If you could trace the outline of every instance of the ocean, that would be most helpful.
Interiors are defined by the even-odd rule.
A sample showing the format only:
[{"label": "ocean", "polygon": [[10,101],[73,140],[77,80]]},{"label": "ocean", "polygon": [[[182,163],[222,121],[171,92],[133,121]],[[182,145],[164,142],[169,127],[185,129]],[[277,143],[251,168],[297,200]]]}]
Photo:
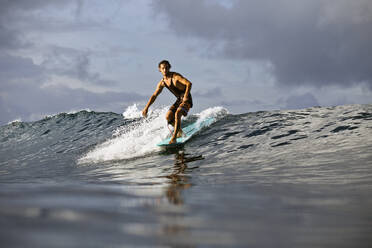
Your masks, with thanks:
[{"label": "ocean", "polygon": [[165,119],[166,107],[151,110],[147,119],[141,118],[141,111],[135,104],[122,113],[84,111],[56,114],[34,122],[13,122],[0,127],[0,247],[293,247],[372,247],[372,104],[311,108],[296,110],[261,111],[236,115],[221,107],[213,107],[184,118],[182,125],[214,116],[216,121],[193,137],[184,147],[165,150],[155,145],[169,134]]}]

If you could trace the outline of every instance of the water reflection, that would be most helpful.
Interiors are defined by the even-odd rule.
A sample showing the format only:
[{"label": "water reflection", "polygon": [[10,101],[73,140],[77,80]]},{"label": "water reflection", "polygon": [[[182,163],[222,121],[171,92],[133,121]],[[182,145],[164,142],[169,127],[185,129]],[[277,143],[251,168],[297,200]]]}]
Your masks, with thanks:
[{"label": "water reflection", "polygon": [[195,223],[189,219],[187,208],[185,208],[185,203],[182,194],[183,190],[189,189],[192,185],[191,180],[191,171],[200,167],[198,165],[192,166],[189,163],[196,161],[205,159],[202,155],[191,155],[186,153],[184,149],[179,149],[172,152],[174,155],[174,163],[170,174],[165,176],[169,181],[164,193],[170,205],[168,209],[163,214],[161,219],[162,225],[162,233],[165,237],[164,244],[173,247],[179,247],[179,245],[187,245],[187,247],[194,247],[191,240],[192,234],[190,230]]},{"label": "water reflection", "polygon": [[166,178],[170,179],[169,184],[166,190],[166,196],[169,202],[175,205],[181,205],[184,203],[181,194],[182,191],[191,187],[191,183],[189,181],[190,177],[189,172],[200,167],[196,166],[191,167],[187,165],[188,163],[204,159],[203,155],[192,156],[188,154],[182,149],[178,150],[174,153],[175,160],[172,172],[170,175],[166,176]]}]

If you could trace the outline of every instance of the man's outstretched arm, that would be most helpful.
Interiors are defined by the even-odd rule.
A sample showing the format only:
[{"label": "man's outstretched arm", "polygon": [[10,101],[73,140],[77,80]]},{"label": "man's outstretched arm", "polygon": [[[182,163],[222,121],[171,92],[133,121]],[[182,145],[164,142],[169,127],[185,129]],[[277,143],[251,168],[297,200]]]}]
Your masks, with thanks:
[{"label": "man's outstretched arm", "polygon": [[150,98],[148,102],[142,112],[142,115],[145,117],[147,117],[148,108],[151,106],[156,99],[157,97],[161,92],[164,87],[162,82],[161,80],[158,84],[156,89],[154,93]]}]

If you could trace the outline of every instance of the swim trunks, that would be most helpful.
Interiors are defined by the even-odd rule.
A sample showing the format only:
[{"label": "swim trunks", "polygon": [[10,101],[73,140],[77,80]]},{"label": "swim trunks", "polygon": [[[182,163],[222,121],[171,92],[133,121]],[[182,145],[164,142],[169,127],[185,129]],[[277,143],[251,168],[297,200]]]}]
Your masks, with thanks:
[{"label": "swim trunks", "polygon": [[183,103],[181,98],[177,98],[176,102],[171,106],[169,110],[173,112],[174,114],[179,109],[183,115],[183,116],[187,116],[188,112],[192,106],[192,100],[189,100]]}]

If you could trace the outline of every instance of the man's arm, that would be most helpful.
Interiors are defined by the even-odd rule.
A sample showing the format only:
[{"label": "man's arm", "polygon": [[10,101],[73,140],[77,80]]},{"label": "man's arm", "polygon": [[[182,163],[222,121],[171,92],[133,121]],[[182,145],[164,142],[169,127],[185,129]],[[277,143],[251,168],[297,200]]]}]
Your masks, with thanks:
[{"label": "man's arm", "polygon": [[175,78],[176,80],[184,85],[185,85],[186,89],[184,94],[183,101],[189,100],[188,98],[192,85],[192,83],[187,79],[182,76],[183,75],[178,74]]},{"label": "man's arm", "polygon": [[151,106],[156,99],[157,97],[161,92],[164,87],[162,80],[158,83],[158,84],[156,89],[154,93],[150,98],[144,109],[143,108],[142,115],[145,117],[147,117],[148,108]]}]

